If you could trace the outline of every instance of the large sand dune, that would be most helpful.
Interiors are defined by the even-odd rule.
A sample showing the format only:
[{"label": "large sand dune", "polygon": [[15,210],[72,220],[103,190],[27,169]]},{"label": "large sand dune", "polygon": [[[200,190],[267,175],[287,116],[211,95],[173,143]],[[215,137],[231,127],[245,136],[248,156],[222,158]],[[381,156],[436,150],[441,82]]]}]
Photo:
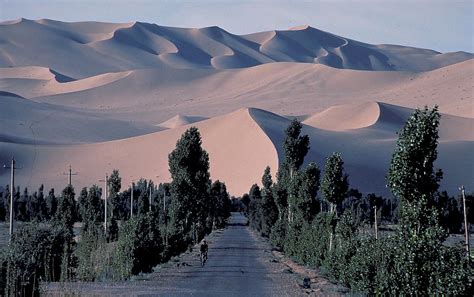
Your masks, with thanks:
[{"label": "large sand dune", "polygon": [[[231,194],[240,195],[249,189],[253,183],[259,182],[264,169],[268,164],[274,171],[283,157],[282,145],[285,129],[291,120],[263,110],[251,108],[238,110],[229,114],[187,125],[142,136],[100,143],[76,145],[43,145],[24,143],[2,143],[1,160],[7,163],[9,155],[15,155],[23,168],[18,174],[18,183],[22,185],[37,185],[44,182],[47,186],[61,187],[65,180],[61,173],[70,163],[81,174],[75,178],[75,184],[81,186],[93,184],[103,175],[115,168],[120,169],[126,186],[133,179],[141,177],[163,182],[169,179],[167,157],[184,130],[194,124],[202,132],[204,148],[209,152],[212,178],[225,181]],[[326,157],[334,151],[340,151],[343,155],[352,186],[360,189],[365,192],[374,192],[388,196],[384,178],[394,147],[396,132],[403,124],[403,119],[392,116],[400,112],[400,107],[375,103],[369,103],[358,111],[364,113],[374,113],[372,104],[386,110],[378,116],[375,123],[364,128],[340,131],[323,130],[307,125],[302,130],[311,137],[311,150],[306,161],[316,161],[322,168]],[[445,138],[441,132],[439,160],[436,165],[442,168],[446,176],[443,182],[443,188],[453,192],[460,181],[473,187],[474,173],[472,167],[474,156],[466,153],[474,149],[473,130],[464,129],[455,136],[448,134]],[[449,131],[459,127],[458,122],[465,122],[465,126],[473,125],[474,120],[449,116],[442,120],[441,131]],[[346,122],[358,121],[356,114],[353,118],[345,118]],[[3,173],[2,180],[6,184],[9,176]],[[402,109],[404,117],[406,109]]]},{"label": "large sand dune", "polygon": [[[161,182],[169,180],[167,158],[182,133],[193,124],[202,132],[204,148],[209,152],[212,178],[224,181],[232,195],[242,195],[254,183],[259,183],[265,166],[270,165],[274,173],[283,157],[282,144],[285,128],[293,116],[303,120],[303,131],[311,137],[311,148],[306,161],[314,161],[323,168],[325,158],[335,150],[343,154],[352,187],[389,196],[384,177],[390,161],[398,131],[415,108],[437,105],[443,114],[440,129],[439,159],[436,164],[446,173],[441,187],[454,194],[461,183],[472,189],[474,185],[474,61],[470,53],[438,53],[431,50],[392,45],[370,45],[305,26],[288,30],[263,32],[241,36],[232,34],[218,27],[188,29],[167,27],[144,23],[113,24],[92,22],[68,23],[49,20],[20,20],[0,23],[0,163],[7,163],[14,155],[22,169],[17,172],[17,185],[35,188],[44,183],[46,187],[62,188],[67,181],[63,173],[70,164],[80,174],[74,178],[75,187],[90,186],[114,168],[121,170],[124,186],[141,177]],[[3,169],[0,173],[0,185],[8,184],[9,172]]]},{"label": "large sand dune", "polygon": [[388,70],[421,71],[430,70],[472,58],[472,54],[461,52],[443,54],[430,50],[390,45],[372,45],[356,41],[306,26],[289,30],[264,32],[241,36],[232,34],[218,27],[196,28],[174,28],[139,22],[123,24],[114,24],[90,22],[66,23],[49,20],[32,20],[22,19],[12,22],[0,23],[0,39],[2,46],[0,53],[0,67],[39,66],[50,68],[71,78],[82,78],[103,73],[146,68],[207,68],[224,69],[248,67],[273,62],[293,62],[318,63],[338,68],[366,70]]}]

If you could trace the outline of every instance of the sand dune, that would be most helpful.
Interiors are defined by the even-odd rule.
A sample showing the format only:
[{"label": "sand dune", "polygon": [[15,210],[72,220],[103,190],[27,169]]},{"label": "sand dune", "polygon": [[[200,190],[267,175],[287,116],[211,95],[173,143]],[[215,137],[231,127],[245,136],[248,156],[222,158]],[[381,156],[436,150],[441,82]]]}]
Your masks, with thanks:
[{"label": "sand dune", "polygon": [[319,65],[296,63],[273,63],[242,69],[221,71],[209,69],[179,70],[175,69],[164,72],[156,69],[140,70],[93,77],[83,80],[59,84],[52,82],[50,86],[40,80],[0,79],[0,88],[37,101],[90,110],[102,113],[108,117],[117,117],[121,119],[136,120],[139,112],[139,120],[154,124],[162,122],[177,114],[192,114],[208,117],[224,114],[244,106],[253,106],[281,114],[295,116],[312,114],[323,111],[331,106],[373,101],[382,102],[414,108],[437,104],[442,112],[465,117],[474,117],[474,104],[472,98],[474,91],[473,59],[465,62],[432,71],[419,74],[404,72],[383,72],[344,70]]},{"label": "sand dune", "polygon": [[95,88],[112,83],[128,76],[131,72],[106,73],[78,80],[73,79],[47,68],[34,66],[23,67],[5,68],[0,68],[0,88],[22,95],[23,97],[30,98],[41,96],[46,96],[58,94],[72,93]]},{"label": "sand dune", "polygon": [[123,121],[115,119],[104,118],[89,112],[82,112],[76,109],[70,109],[65,107],[43,103],[39,103],[10,94],[0,92],[0,109],[1,113],[0,122],[0,142],[24,143],[29,144],[51,144],[66,143],[99,142],[114,139],[126,138],[133,136],[145,134],[161,130],[160,128],[149,125]]},{"label": "sand dune", "polygon": [[201,121],[206,119],[207,118],[196,116],[177,115],[162,123],[158,124],[159,127],[162,127],[170,129],[191,124],[197,122]]},{"label": "sand dune", "polygon": [[[441,187],[454,195],[459,184],[474,187],[474,84],[474,59],[471,53],[439,53],[431,50],[392,45],[370,45],[306,26],[239,36],[217,27],[195,28],[176,28],[138,22],[118,24],[92,22],[66,23],[57,21],[21,19],[0,24],[0,162],[7,163],[13,155],[23,169],[18,172],[17,182],[22,187],[37,188],[41,182],[47,187],[63,188],[67,179],[62,175],[70,163],[79,174],[74,180],[76,188],[93,184],[114,168],[121,169],[124,187],[141,177],[161,182],[169,180],[167,158],[182,133],[193,124],[202,132],[204,148],[210,153],[211,177],[226,182],[231,195],[241,195],[260,179],[267,164],[275,171],[282,159],[283,132],[292,117],[304,119],[304,130],[311,138],[311,149],[306,161],[315,161],[322,167],[326,157],[334,151],[342,152],[352,186],[364,191],[390,196],[384,180],[398,131],[415,108],[437,105],[442,113],[438,166],[446,173]],[[0,185],[8,183],[9,173],[4,170],[0,172]]]},{"label": "sand dune", "polygon": [[[9,155],[14,154],[25,170],[19,172],[18,183],[23,186],[36,186],[43,182],[48,186],[60,187],[64,185],[64,177],[59,174],[71,163],[80,174],[74,182],[78,187],[95,183],[104,173],[116,168],[120,169],[126,186],[133,179],[141,177],[152,179],[158,182],[168,181],[169,177],[167,158],[181,134],[192,125],[186,125],[137,137],[91,144],[69,145],[36,145],[25,143],[1,142],[0,160],[7,163]],[[282,142],[289,119],[260,109],[244,108],[228,114],[192,124],[200,129],[203,139],[203,146],[210,154],[211,178],[225,181],[231,194],[240,195],[248,190],[253,183],[259,182],[265,166],[269,165],[275,171],[283,157]],[[378,118],[387,125],[374,128],[374,125],[364,128],[342,131],[328,131],[305,125],[303,131],[311,137],[311,148],[306,161],[315,161],[322,167],[327,156],[334,151],[342,152],[350,178],[351,185],[365,192],[373,192],[389,196],[384,179],[394,147],[396,132],[404,123]],[[442,168],[446,176],[441,187],[453,193],[460,182],[473,187],[474,173],[471,169],[474,156],[466,153],[474,148],[474,142],[471,129],[456,138],[441,136],[440,142],[438,166]],[[443,121],[441,130],[449,131],[459,125],[454,121]],[[385,118],[390,111],[393,115],[399,112],[399,106],[383,105],[389,111],[383,112]],[[1,174],[0,181],[6,184],[8,180],[8,174]],[[365,106],[370,111],[377,103],[370,103]],[[454,119],[467,122],[472,125],[473,119]]]},{"label": "sand dune", "polygon": [[[467,60],[472,58],[472,54],[461,52],[442,54],[434,51],[400,46],[384,45],[372,45],[356,41],[306,26],[288,30],[264,32],[240,36],[232,34],[218,27],[196,28],[174,28],[139,22],[120,24],[90,22],[68,23],[49,20],[34,20],[21,19],[14,22],[4,22],[0,24],[0,38],[2,45],[0,52],[0,67],[17,67],[34,65],[52,69],[74,79],[106,73],[148,68],[173,68],[182,69],[209,68],[222,69],[241,68],[276,62],[292,62],[315,63],[346,69],[395,71],[426,71]],[[36,55],[39,50],[42,54]]]},{"label": "sand dune", "polygon": [[[168,162],[168,155],[174,148],[177,140],[188,126],[175,128],[142,136],[100,143],[77,145],[38,145],[0,142],[0,161],[7,162],[9,157],[14,154],[24,170],[18,172],[17,183],[22,186],[28,186],[32,187],[43,183],[48,187],[63,187],[65,180],[62,173],[70,163],[79,174],[75,179],[76,188],[93,184],[106,173],[116,168],[121,170],[124,186],[141,177],[150,178],[157,181],[169,181]],[[276,151],[272,143],[250,116],[247,109],[241,109],[230,114],[196,123],[202,134],[204,148],[209,152],[212,178],[221,180],[226,182],[228,190],[235,195],[239,195],[248,190],[248,187],[260,179],[261,173],[267,164],[276,168],[278,161]],[[8,174],[2,173],[0,178],[1,184],[7,184]]]}]

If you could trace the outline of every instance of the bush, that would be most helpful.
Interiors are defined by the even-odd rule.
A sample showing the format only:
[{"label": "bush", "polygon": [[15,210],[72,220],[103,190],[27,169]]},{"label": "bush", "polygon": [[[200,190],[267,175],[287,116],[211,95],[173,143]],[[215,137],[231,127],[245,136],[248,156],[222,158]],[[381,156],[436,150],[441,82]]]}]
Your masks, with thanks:
[{"label": "bush", "polygon": [[286,234],[287,224],[285,220],[278,219],[275,224],[272,226],[270,234],[270,240],[273,245],[280,249],[282,249],[284,245],[286,237]]},{"label": "bush", "polygon": [[61,273],[61,262],[64,246],[65,238],[67,238],[67,230],[36,224],[27,224],[20,227],[13,236],[8,249],[2,260],[2,269],[6,268],[4,264],[8,265],[8,273],[6,274],[5,295],[39,296],[39,283],[41,279],[47,281],[57,281]]},{"label": "bush", "polygon": [[148,214],[135,217],[124,224],[120,230],[116,248],[113,259],[113,278],[118,279],[126,279],[141,272],[151,272],[153,267],[159,263],[163,249],[159,232],[156,227],[158,223],[152,215]]},{"label": "bush", "polygon": [[107,244],[102,230],[96,226],[89,226],[89,228],[81,234],[81,239],[77,246],[77,248],[75,252],[78,260],[77,278],[84,281],[94,281],[100,279],[105,279],[107,276],[107,268],[110,263],[110,256],[107,252]]}]

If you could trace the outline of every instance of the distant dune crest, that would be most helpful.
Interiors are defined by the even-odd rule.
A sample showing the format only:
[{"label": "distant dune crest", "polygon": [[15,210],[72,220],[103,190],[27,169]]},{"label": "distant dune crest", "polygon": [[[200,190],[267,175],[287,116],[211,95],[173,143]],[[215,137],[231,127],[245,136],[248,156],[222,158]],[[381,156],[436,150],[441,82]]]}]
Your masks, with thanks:
[{"label": "distant dune crest", "polygon": [[[0,53],[0,67],[14,67],[34,65],[49,68],[72,78],[82,78],[104,73],[147,68],[203,68],[226,69],[241,68],[276,62],[316,63],[343,69],[386,71],[426,71],[456,63],[472,58],[472,54],[461,52],[443,54],[430,50],[390,45],[372,45],[342,37],[307,26],[297,27],[292,29],[241,35],[232,34],[218,27],[194,28],[174,28],[139,22],[119,24],[92,22],[68,23],[44,19],[35,21],[21,19],[2,23],[0,27],[2,46]],[[41,49],[41,55],[36,54]]]}]

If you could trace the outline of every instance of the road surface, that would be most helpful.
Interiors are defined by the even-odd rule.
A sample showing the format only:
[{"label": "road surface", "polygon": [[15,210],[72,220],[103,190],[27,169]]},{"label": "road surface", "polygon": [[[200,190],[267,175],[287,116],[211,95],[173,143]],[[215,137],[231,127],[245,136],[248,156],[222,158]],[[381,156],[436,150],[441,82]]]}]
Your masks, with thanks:
[{"label": "road surface", "polygon": [[205,267],[200,266],[198,248],[181,256],[178,262],[171,262],[160,267],[154,272],[128,282],[112,283],[105,282],[91,283],[73,283],[65,285],[51,284],[47,287],[46,295],[60,295],[70,293],[82,295],[107,296],[244,296],[305,296],[300,288],[298,277],[290,272],[287,266],[275,260],[271,252],[270,246],[246,226],[246,218],[238,213],[233,213],[228,227],[212,233],[208,238],[209,246],[209,257]]}]

